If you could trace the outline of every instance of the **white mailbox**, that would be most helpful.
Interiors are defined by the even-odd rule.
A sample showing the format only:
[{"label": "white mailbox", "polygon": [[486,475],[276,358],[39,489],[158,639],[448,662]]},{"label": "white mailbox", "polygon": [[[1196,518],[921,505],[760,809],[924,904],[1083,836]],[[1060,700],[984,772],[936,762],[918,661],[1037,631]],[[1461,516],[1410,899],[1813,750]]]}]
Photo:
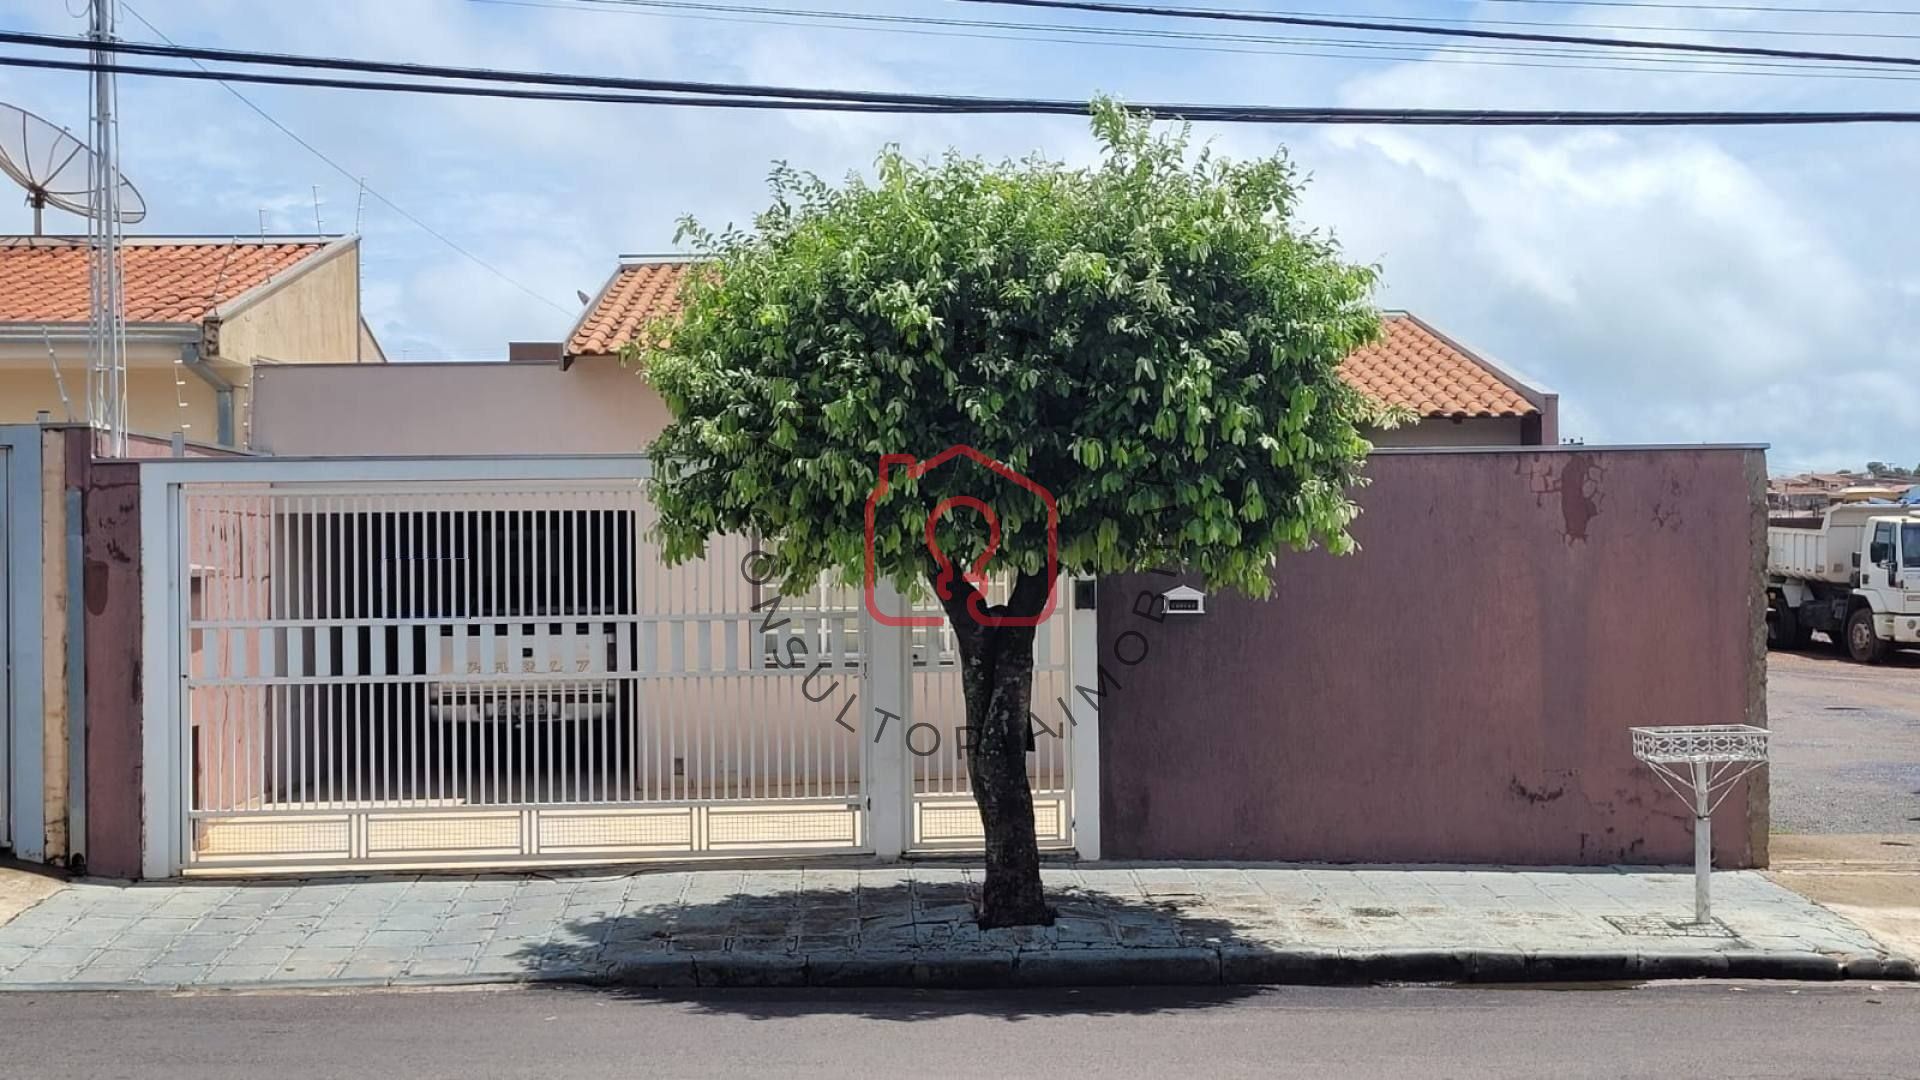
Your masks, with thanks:
[{"label": "white mailbox", "polygon": [[1187,586],[1178,586],[1161,593],[1161,606],[1163,615],[1200,615],[1205,613],[1205,594],[1200,590]]}]

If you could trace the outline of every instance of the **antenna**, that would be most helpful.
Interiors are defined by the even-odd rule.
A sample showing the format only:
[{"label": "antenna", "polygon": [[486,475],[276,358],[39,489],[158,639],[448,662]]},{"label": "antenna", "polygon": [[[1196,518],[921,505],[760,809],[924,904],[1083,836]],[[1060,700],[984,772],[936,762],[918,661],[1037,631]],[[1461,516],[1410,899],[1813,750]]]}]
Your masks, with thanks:
[{"label": "antenna", "polygon": [[93,153],[87,155],[90,167],[87,197],[89,232],[89,424],[106,431],[110,457],[126,457],[127,400],[124,286],[121,245],[121,193],[125,182],[118,169],[119,138],[117,86],[112,66],[113,57],[105,47],[115,40],[116,0],[91,0],[90,38],[96,45],[88,55],[95,66],[91,85],[90,108]]},{"label": "antenna", "polygon": [[359,190],[356,205],[354,234],[358,236],[361,232],[365,200],[367,192],[365,177],[361,177],[359,181]]},{"label": "antenna", "polygon": [[[50,206],[84,217],[90,217],[95,155],[87,145],[59,126],[15,106],[0,104],[0,171],[26,190],[26,203],[34,210],[34,236],[43,235],[43,209]],[[136,223],[145,217],[144,201],[124,175],[119,182],[118,212],[121,223]]]},{"label": "antenna", "polygon": [[321,200],[317,185],[312,186],[313,201],[316,225],[316,236],[324,233],[321,215]]}]

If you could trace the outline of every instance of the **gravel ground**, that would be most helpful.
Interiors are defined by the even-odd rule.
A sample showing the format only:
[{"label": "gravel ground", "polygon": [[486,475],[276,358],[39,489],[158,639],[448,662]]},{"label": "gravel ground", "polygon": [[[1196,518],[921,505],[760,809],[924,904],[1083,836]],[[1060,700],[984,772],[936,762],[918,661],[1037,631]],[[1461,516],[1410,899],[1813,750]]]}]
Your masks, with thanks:
[{"label": "gravel ground", "polygon": [[1920,833],[1920,651],[1900,651],[1879,667],[1852,663],[1819,639],[1805,652],[1774,652],[1769,655],[1768,707],[1771,742],[1772,821],[1775,833],[1882,834]]}]

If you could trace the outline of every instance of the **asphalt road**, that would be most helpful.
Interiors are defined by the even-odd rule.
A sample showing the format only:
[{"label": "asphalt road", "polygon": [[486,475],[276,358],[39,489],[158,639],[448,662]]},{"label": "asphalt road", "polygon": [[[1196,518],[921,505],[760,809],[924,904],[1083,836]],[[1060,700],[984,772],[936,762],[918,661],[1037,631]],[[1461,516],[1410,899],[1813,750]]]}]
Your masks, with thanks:
[{"label": "asphalt road", "polygon": [[0,995],[0,1067],[12,1076],[218,1080],[222,1078],[413,1077],[491,1078],[780,1077],[1132,1076],[1493,1077],[1920,1077],[1920,990],[1901,987],[1709,983],[1581,991],[1414,988],[1264,990],[965,993],[740,991],[667,999],[556,989],[306,995]]},{"label": "asphalt road", "polygon": [[1920,833],[1920,651],[1898,651],[1882,666],[1859,665],[1844,658],[1819,639],[1808,651],[1769,653],[1768,688],[1773,826],[1776,832],[1816,834],[1875,834]]}]

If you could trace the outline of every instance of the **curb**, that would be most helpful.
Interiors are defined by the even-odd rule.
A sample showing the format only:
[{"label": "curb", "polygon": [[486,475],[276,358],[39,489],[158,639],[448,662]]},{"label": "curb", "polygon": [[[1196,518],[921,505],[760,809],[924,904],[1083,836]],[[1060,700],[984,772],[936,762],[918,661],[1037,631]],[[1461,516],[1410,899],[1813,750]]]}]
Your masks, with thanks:
[{"label": "curb", "polygon": [[489,974],[281,980],[228,983],[65,982],[0,984],[0,993],[302,991],[545,984],[634,989],[767,988],[874,988],[981,989],[1033,987],[1355,985],[1402,983],[1479,984],[1629,982],[1714,978],[1808,981],[1913,981],[1920,977],[1912,960],[1890,955],[1747,951],[1679,953],[1565,952],[1460,949],[1338,950],[1304,948],[1280,951],[1226,946],[1202,947],[979,952],[883,956],[850,954],[662,953],[633,955],[603,965]]}]

